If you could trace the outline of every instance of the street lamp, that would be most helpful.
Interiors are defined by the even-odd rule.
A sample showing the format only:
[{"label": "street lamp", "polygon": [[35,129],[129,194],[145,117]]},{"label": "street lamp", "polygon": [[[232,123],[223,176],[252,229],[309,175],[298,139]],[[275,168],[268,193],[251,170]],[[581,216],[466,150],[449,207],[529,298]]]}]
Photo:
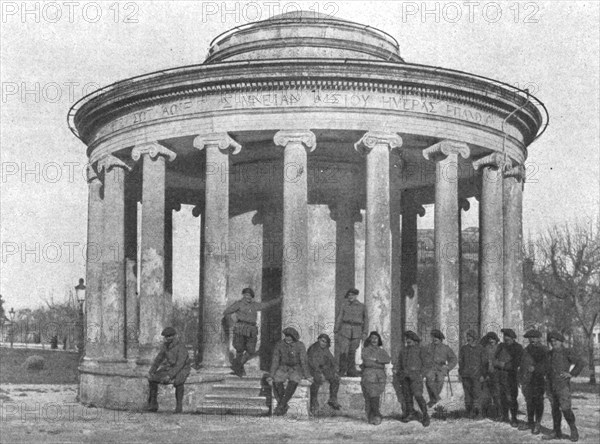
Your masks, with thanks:
[{"label": "street lamp", "polygon": [[11,309],[9,312],[9,314],[11,318],[11,327],[10,336],[11,348],[13,348],[14,338],[14,321],[15,313],[14,308],[11,307]]},{"label": "street lamp", "polygon": [[76,297],[79,304],[79,322],[81,326],[78,332],[79,334],[79,339],[77,343],[77,347],[79,352],[83,352],[84,346],[85,329],[84,318],[84,306],[86,291],[86,287],[84,284],[84,279],[80,277],[79,284],[75,287],[76,293]]}]

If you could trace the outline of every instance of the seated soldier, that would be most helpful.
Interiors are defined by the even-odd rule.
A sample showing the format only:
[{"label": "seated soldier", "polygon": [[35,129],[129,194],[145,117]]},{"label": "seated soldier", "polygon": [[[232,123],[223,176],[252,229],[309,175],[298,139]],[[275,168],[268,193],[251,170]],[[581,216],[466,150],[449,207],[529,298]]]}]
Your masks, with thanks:
[{"label": "seated soldier", "polygon": [[337,396],[340,383],[340,377],[336,369],[335,360],[329,349],[331,344],[330,337],[326,334],[322,333],[318,337],[317,341],[308,348],[307,357],[309,369],[314,381],[310,388],[310,414],[315,415],[318,411],[319,407],[318,398],[319,389],[325,380],[330,383],[328,405],[336,410],[342,409],[337,400]]},{"label": "seated soldier", "polygon": [[149,386],[149,394],[147,411],[157,412],[158,408],[157,396],[158,392],[158,384],[173,384],[175,388],[176,404],[175,413],[181,413],[184,393],[184,384],[190,372],[191,367],[187,349],[183,343],[178,340],[176,330],[172,327],[167,327],[161,332],[164,338],[164,342],[150,369],[148,374]]},{"label": "seated soldier", "polygon": [[[269,378],[268,379],[269,384],[273,384],[274,394],[278,404],[275,410],[275,415],[282,416],[286,414],[289,408],[288,402],[292,397],[298,385],[302,379],[307,379],[311,384],[313,381],[307,363],[306,349],[303,343],[299,340],[299,334],[293,327],[287,327],[283,332],[284,337],[275,347],[273,355]],[[288,381],[287,388],[284,384]]]}]

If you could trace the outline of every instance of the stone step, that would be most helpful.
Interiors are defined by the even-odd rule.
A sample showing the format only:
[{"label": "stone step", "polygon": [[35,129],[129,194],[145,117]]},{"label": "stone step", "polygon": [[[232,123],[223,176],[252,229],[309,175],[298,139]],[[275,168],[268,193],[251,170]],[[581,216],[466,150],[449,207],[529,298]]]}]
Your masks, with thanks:
[{"label": "stone step", "polygon": [[260,406],[256,405],[248,405],[247,403],[239,402],[225,402],[203,401],[196,409],[196,413],[202,414],[219,415],[233,415],[256,416],[265,416],[269,414],[269,408],[265,405]]},{"label": "stone step", "polygon": [[212,386],[213,388],[213,393],[229,394],[233,393],[237,393],[241,395],[252,396],[261,396],[261,392],[262,390],[260,386],[248,386],[238,385],[220,384],[216,384]]},{"label": "stone step", "polygon": [[266,397],[260,396],[249,396],[241,394],[218,394],[210,393],[205,396],[205,400],[210,402],[230,404],[236,404],[252,406],[258,405],[259,406],[265,406],[267,401]]}]

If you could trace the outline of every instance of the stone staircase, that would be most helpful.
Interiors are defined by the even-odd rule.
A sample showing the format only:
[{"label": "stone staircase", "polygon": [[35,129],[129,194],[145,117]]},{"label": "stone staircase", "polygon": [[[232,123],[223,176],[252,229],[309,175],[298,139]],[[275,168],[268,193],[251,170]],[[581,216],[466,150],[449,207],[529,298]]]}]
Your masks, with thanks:
[{"label": "stone staircase", "polygon": [[271,396],[270,387],[261,387],[261,377],[257,376],[250,376],[242,378],[232,375],[226,377],[221,381],[212,385],[210,392],[205,395],[204,400],[200,403],[196,409],[196,413],[218,415],[224,415],[265,416],[270,414]]}]

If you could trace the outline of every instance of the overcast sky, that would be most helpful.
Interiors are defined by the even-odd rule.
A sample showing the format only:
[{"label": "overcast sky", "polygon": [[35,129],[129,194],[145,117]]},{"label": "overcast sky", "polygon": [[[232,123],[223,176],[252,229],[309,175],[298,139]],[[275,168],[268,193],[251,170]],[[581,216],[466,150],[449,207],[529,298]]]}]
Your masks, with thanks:
[{"label": "overcast sky", "polygon": [[[529,87],[546,105],[551,116],[548,131],[529,147],[523,217],[525,235],[538,232],[550,224],[579,220],[587,222],[598,217],[599,187],[599,7],[597,2],[376,2],[226,2],[159,2],[6,2],[2,2],[1,49],[2,108],[1,113],[1,231],[2,253],[0,291],[10,308],[34,307],[51,296],[60,301],[85,273],[84,249],[87,226],[87,186],[83,175],[86,163],[85,146],[69,132],[65,118],[71,105],[85,94],[113,82],[152,71],[203,62],[213,37],[232,27],[302,7],[380,28],[398,39],[402,57],[408,62],[441,66],[494,78],[521,87]],[[176,247],[194,230],[197,220],[176,212]],[[175,299],[184,298],[197,283],[184,274],[176,274]],[[466,225],[477,224],[476,208],[466,213]],[[432,226],[432,214],[430,210],[420,226]]]}]

